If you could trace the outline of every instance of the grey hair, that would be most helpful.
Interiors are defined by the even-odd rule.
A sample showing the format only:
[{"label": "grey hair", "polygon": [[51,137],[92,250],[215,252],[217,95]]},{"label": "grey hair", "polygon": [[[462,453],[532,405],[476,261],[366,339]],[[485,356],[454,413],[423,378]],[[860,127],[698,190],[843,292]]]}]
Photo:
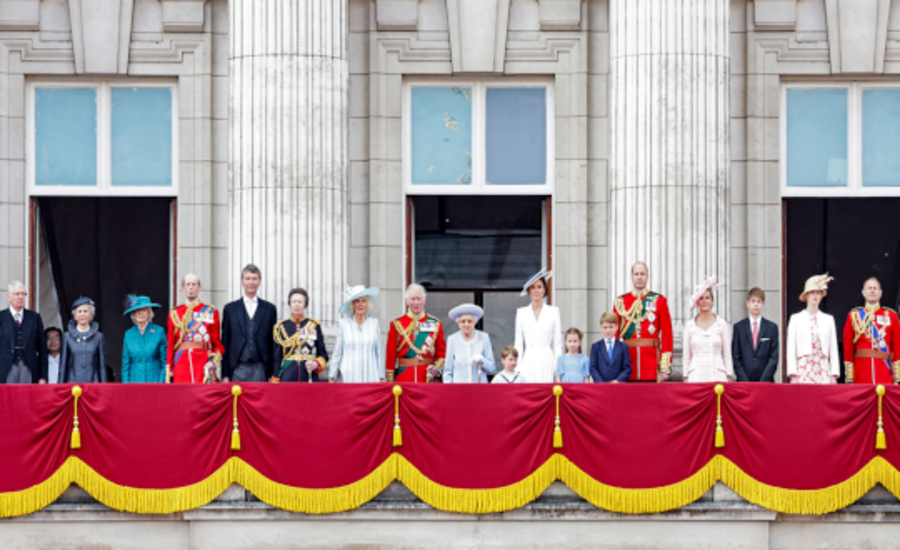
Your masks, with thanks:
[{"label": "grey hair", "polygon": [[259,268],[255,264],[251,263],[246,265],[243,269],[241,273],[241,279],[248,273],[252,273],[257,275],[261,280],[261,273]]},{"label": "grey hair", "polygon": [[187,276],[192,276],[196,278],[197,280],[198,286],[202,286],[200,279],[198,275],[191,273],[187,273],[182,279],[182,286],[184,286],[186,281]]},{"label": "grey hair", "polygon": [[408,300],[410,293],[414,290],[420,290],[424,299],[427,295],[427,290],[421,285],[417,283],[412,283],[406,289],[404,297]]},{"label": "grey hair", "polygon": [[25,288],[25,285],[21,281],[15,280],[11,282],[10,282],[7,288],[7,293],[12,293],[19,287]]},{"label": "grey hair", "polygon": [[[81,305],[86,305],[89,309],[91,317],[91,320],[93,320],[95,316],[96,311],[96,307],[94,305],[88,304],[83,304]],[[75,318],[75,315],[78,308],[74,308],[71,312],[72,317]]]},{"label": "grey hair", "polygon": [[[155,313],[152,308],[141,308],[144,309],[149,309],[150,311],[150,315],[148,320],[148,324],[150,321],[151,323],[154,318]],[[130,317],[132,321],[136,326],[137,322],[135,319],[135,314],[136,312],[141,310],[140,309],[135,311],[130,314]]]}]

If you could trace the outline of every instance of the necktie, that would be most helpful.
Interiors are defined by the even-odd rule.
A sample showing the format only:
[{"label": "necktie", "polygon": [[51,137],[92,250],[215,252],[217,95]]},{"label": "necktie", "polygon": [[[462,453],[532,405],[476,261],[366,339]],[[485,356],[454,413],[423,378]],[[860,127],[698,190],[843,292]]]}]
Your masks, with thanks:
[{"label": "necktie", "polygon": [[607,341],[608,358],[611,363],[613,352],[613,346],[611,342],[612,341]]},{"label": "necktie", "polygon": [[758,337],[759,333],[758,328],[758,321],[754,321],[753,326],[752,333],[754,351],[755,350],[757,349]]},{"label": "necktie", "polygon": [[16,315],[15,319],[18,326],[21,326],[21,312],[17,312]]}]

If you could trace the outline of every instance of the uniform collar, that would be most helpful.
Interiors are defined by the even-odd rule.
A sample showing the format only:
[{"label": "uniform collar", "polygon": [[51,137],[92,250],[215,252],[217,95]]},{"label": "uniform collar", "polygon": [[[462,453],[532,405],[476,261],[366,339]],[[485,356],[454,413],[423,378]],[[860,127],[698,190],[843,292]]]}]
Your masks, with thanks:
[{"label": "uniform collar", "polygon": [[198,306],[202,305],[202,301],[198,298],[193,301],[189,302],[186,303],[187,306],[195,310]]},{"label": "uniform collar", "polygon": [[636,299],[642,299],[647,296],[648,293],[649,295],[649,290],[646,288],[639,293],[638,293],[633,290],[631,293]]},{"label": "uniform collar", "polygon": [[875,312],[881,309],[881,307],[880,303],[877,303],[873,305],[866,303],[864,307],[867,312]]},{"label": "uniform collar", "polygon": [[408,309],[406,315],[415,321],[421,321],[427,318],[427,313],[423,311],[419,316],[416,316],[412,311]]},{"label": "uniform collar", "polygon": [[292,314],[291,319],[294,323],[298,325],[303,322],[306,318],[305,316],[298,317],[294,317]]}]

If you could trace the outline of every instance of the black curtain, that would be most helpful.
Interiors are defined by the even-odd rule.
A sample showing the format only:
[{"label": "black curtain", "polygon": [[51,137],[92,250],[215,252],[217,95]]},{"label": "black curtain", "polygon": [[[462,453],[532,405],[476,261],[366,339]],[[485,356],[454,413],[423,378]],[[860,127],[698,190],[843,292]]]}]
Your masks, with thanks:
[{"label": "black curtain", "polygon": [[787,317],[805,307],[798,299],[809,276],[827,272],[836,279],[829,286],[828,295],[821,305],[821,309],[835,316],[838,331],[842,332],[848,311],[865,303],[861,291],[865,280],[873,276],[879,279],[883,287],[882,305],[897,309],[900,262],[900,224],[896,223],[897,212],[900,212],[900,198],[786,198],[786,233]]},{"label": "black curtain", "polygon": [[124,332],[133,325],[129,316],[123,316],[125,296],[129,293],[147,294],[153,301],[162,305],[156,312],[155,323],[165,327],[165,316],[168,310],[170,286],[170,218],[171,198],[92,198],[48,197],[39,199],[43,236],[47,245],[65,330],[71,316],[71,305],[79,296],[89,296],[97,305],[96,319],[106,340],[107,363],[116,381],[121,379],[121,357]]}]

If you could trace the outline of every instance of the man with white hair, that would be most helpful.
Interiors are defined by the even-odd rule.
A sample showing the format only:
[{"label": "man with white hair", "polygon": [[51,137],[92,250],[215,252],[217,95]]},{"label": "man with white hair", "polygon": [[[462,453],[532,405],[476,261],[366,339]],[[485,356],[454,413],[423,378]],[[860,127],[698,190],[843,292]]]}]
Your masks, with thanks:
[{"label": "man with white hair", "polygon": [[0,383],[45,383],[47,378],[48,364],[48,354],[43,324],[41,318],[36,312],[24,308],[27,294],[24,284],[14,280],[8,287],[7,297],[10,307],[0,314]]},{"label": "man with white hair", "polygon": [[444,365],[446,353],[444,333],[440,320],[424,312],[426,301],[426,291],[421,285],[413,283],[407,288],[406,295],[407,313],[391,322],[387,343],[386,378],[388,382],[415,382],[424,383],[440,379]]},{"label": "man with white hair", "polygon": [[221,379],[220,366],[224,350],[220,337],[220,320],[218,311],[213,305],[203,303],[199,298],[201,287],[199,278],[193,274],[187,274],[182,281],[182,289],[187,302],[170,311],[168,322],[168,345],[166,375],[166,382],[187,383],[216,382]]}]

